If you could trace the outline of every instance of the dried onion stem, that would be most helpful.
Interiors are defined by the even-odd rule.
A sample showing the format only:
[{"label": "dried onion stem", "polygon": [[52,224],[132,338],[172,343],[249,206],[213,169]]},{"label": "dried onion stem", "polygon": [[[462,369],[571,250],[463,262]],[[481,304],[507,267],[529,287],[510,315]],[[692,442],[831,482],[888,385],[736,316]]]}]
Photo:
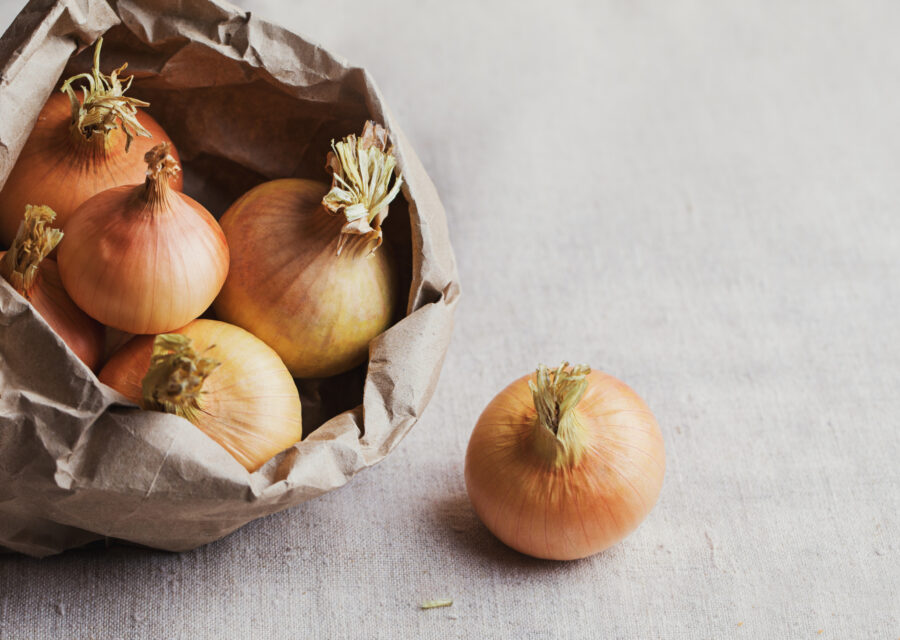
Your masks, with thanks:
[{"label": "dried onion stem", "polygon": [[374,243],[369,253],[374,253],[382,244],[381,225],[387,216],[388,206],[398,193],[403,181],[401,176],[397,175],[392,186],[391,182],[397,162],[389,143],[387,130],[371,121],[367,121],[360,137],[353,134],[336,143],[332,140],[332,151],[327,154],[326,167],[332,174],[332,187],[323,199],[322,204],[331,213],[344,215],[346,222],[342,228],[337,250],[339,256],[353,236],[361,236],[367,244]]},{"label": "dried onion stem", "polygon": [[[107,76],[99,71],[99,59],[103,40],[102,36],[97,42],[94,53],[92,73],[81,73],[66,79],[60,90],[68,95],[71,104],[72,114],[71,127],[89,140],[95,133],[105,136],[113,130],[120,127],[126,136],[126,152],[129,149],[134,136],[151,137],[151,133],[144,128],[137,119],[137,108],[150,106],[148,102],[124,95],[132,84],[133,76],[129,76],[123,84],[118,75],[127,68],[127,62]],[[81,85],[82,97],[80,102],[72,84],[79,80],[86,80],[87,86]]]}]

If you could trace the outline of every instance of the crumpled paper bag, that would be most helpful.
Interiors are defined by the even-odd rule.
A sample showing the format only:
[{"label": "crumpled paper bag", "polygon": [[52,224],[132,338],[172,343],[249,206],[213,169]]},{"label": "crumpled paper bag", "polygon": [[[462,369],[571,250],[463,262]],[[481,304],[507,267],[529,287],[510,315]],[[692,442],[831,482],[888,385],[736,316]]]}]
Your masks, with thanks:
[{"label": "crumpled paper bag", "polygon": [[338,487],[388,454],[416,422],[433,393],[449,341],[459,287],[443,209],[434,187],[368,74],[302,38],[218,0],[37,0],[29,3],[0,40],[0,186],[7,178],[44,102],[66,76],[89,69],[92,42],[104,35],[102,67],[111,70],[127,60],[136,80],[129,94],[150,101],[149,111],[175,140],[185,167],[185,190],[217,215],[251,186],[277,177],[308,177],[328,182],[323,163],[331,140],[359,130],[366,119],[374,119],[390,130],[404,181],[403,196],[393,203],[383,229],[398,257],[409,293],[395,325],[371,343],[368,364],[334,379],[300,382],[306,438],[251,474],[193,425],[175,416],[141,411],[98,381],[19,295],[0,279],[0,548],[42,557],[106,537],[173,551],[187,550],[222,537],[251,520],[298,504]]}]

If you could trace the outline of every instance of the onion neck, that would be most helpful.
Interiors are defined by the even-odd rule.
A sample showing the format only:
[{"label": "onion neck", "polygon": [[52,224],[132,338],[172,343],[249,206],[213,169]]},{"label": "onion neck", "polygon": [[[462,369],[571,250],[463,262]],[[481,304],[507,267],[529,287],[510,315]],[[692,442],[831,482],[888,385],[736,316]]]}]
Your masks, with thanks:
[{"label": "onion neck", "polygon": [[587,376],[591,369],[585,365],[577,365],[570,367],[564,361],[559,367],[552,371],[542,364],[538,368],[534,380],[528,381],[537,414],[533,431],[534,437],[533,441],[537,452],[551,464],[558,467],[570,467],[576,465],[584,454],[587,447],[584,443],[586,433],[578,418],[576,407],[582,398],[588,386]]},{"label": "onion neck", "polygon": [[200,409],[200,399],[203,392],[202,388],[205,380],[221,363],[196,353],[190,339],[180,334],[161,334],[155,337],[149,370],[142,381],[142,408],[174,414],[194,422]]},{"label": "onion neck", "polygon": [[[135,135],[151,138],[150,134],[137,119],[138,107],[149,107],[149,103],[124,95],[131,85],[134,76],[129,76],[123,85],[119,75],[127,66],[127,62],[107,76],[99,71],[99,57],[103,41],[102,37],[97,40],[91,73],[78,74],[67,79],[60,89],[69,97],[72,113],[70,128],[72,135],[81,138],[80,142],[90,142],[97,139],[95,145],[102,146],[104,152],[108,151],[110,133],[119,127],[126,135],[126,153]],[[81,86],[81,100],[73,87],[73,83],[81,79],[86,83]]]},{"label": "onion neck", "polygon": [[110,156],[114,147],[114,137],[111,132],[100,132],[88,134],[79,128],[78,124],[73,122],[69,126],[70,141],[77,152],[84,156],[96,158],[106,158]]},{"label": "onion neck", "polygon": [[147,175],[143,188],[142,196],[149,206],[151,212],[166,209],[165,204],[172,194],[173,190],[170,184],[170,179],[178,173],[181,169],[174,157],[170,154],[171,146],[168,142],[162,142],[146,153],[144,158],[148,165]]},{"label": "onion neck", "polygon": [[63,232],[50,226],[57,216],[52,209],[46,206],[26,205],[24,220],[20,224],[16,237],[11,246],[0,261],[0,276],[7,280],[19,294],[28,299],[37,281],[41,262],[58,244],[63,236]]},{"label": "onion neck", "polygon": [[324,197],[322,203],[326,210],[335,215],[343,215],[346,221],[341,230],[337,250],[339,256],[348,245],[364,244],[368,249],[368,255],[372,254],[382,245],[383,237],[381,226],[388,213],[388,206],[398,193],[403,181],[398,174],[391,185],[397,163],[388,139],[388,131],[371,121],[367,121],[360,137],[352,134],[337,143],[332,142],[332,151],[327,155],[326,168],[332,175],[332,188]]}]

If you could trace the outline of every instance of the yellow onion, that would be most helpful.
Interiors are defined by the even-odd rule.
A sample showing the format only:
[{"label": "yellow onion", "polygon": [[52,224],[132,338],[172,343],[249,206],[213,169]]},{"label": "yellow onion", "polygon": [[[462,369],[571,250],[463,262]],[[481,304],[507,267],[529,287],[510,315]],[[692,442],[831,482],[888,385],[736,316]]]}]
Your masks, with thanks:
[{"label": "yellow onion", "polygon": [[156,336],[136,336],[115,353],[99,374],[100,381],[110,386],[144,409],[171,413],[185,418],[223,447],[249,471],[255,471],[273,456],[302,439],[301,401],[292,377],[274,351],[247,331],[220,321],[199,319],[173,333]]},{"label": "yellow onion", "polygon": [[161,333],[179,328],[202,314],[212,302],[221,288],[228,271],[228,248],[222,231],[215,219],[203,206],[188,196],[171,188],[168,180],[181,169],[170,154],[168,143],[162,143],[146,153],[145,159],[149,166],[145,183],[114,188],[95,195],[78,208],[64,228],[68,240],[60,246],[58,258],[62,280],[72,299],[87,313],[104,324],[126,332],[140,334]]},{"label": "yellow onion", "polygon": [[350,369],[366,360],[369,342],[390,325],[396,300],[395,267],[391,254],[382,247],[381,223],[387,215],[388,205],[400,190],[401,178],[391,181],[396,163],[384,129],[368,121],[360,138],[351,135],[334,145],[325,165],[332,173],[332,186],[304,179],[278,179],[255,187],[233,204],[220,220],[232,253],[229,276],[214,306],[217,316],[253,332],[276,350],[294,376],[304,378],[332,376]]},{"label": "yellow onion", "polygon": [[46,256],[57,246],[63,236],[63,232],[49,227],[56,215],[49,207],[26,205],[25,216],[9,251],[0,254],[0,276],[7,280],[17,292],[29,301],[35,310],[80,359],[92,370],[96,369],[102,357],[104,346],[104,331],[102,326],[79,309],[67,294],[60,280],[56,262]]},{"label": "yellow onion", "polygon": [[[96,193],[117,186],[142,182],[146,169],[142,156],[157,142],[170,140],[158,123],[138,107],[149,107],[148,103],[124,95],[131,85],[132,76],[124,80],[118,77],[127,64],[105,76],[99,72],[99,56],[103,38],[96,45],[92,73],[75,75],[63,84],[61,93],[52,95],[41,111],[30,135],[0,194],[0,244],[9,245],[15,236],[25,205],[37,201],[51,207],[58,215],[55,226],[62,228],[76,208]],[[73,82],[86,81],[80,96],[74,91]],[[171,185],[180,191],[182,184],[179,175]],[[177,159],[177,153],[173,148],[171,153]]]},{"label": "yellow onion", "polygon": [[471,436],[465,461],[465,478],[469,497],[480,519],[504,543],[520,552],[539,558],[566,560],[584,557],[606,549],[634,530],[654,506],[663,482],[665,459],[663,440],[654,417],[642,400],[626,384],[604,373],[592,372],[584,365],[569,367],[565,362],[553,372],[541,365],[536,374],[518,379],[497,395],[482,413]]}]

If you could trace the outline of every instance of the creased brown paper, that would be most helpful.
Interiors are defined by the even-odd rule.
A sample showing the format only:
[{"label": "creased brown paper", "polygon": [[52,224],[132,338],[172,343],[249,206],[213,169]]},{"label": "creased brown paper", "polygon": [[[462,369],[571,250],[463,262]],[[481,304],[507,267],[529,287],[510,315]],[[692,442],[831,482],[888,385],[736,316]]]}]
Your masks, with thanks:
[{"label": "creased brown paper", "polygon": [[262,181],[280,177],[305,177],[328,181],[323,162],[331,140],[359,130],[368,117],[384,124],[390,131],[405,184],[384,225],[385,236],[404,266],[409,293],[406,308],[398,310],[398,323],[371,343],[368,364],[334,379],[300,383],[307,438],[251,474],[197,428],[176,416],[140,411],[97,380],[18,294],[0,280],[0,547],[40,557],[106,537],[169,550],[185,550],[218,539],[251,520],[297,504],[343,485],[357,472],[378,462],[396,446],[421,414],[433,392],[449,340],[459,287],[443,209],[433,186],[368,74],[300,37],[217,0],[46,0],[30,2],[0,41],[0,186],[7,178],[41,108],[64,76],[90,67],[88,45],[104,34],[102,68],[113,69],[127,60],[136,80],[129,94],[151,102],[149,110],[175,141],[184,162],[186,191],[218,215],[243,192]]}]

